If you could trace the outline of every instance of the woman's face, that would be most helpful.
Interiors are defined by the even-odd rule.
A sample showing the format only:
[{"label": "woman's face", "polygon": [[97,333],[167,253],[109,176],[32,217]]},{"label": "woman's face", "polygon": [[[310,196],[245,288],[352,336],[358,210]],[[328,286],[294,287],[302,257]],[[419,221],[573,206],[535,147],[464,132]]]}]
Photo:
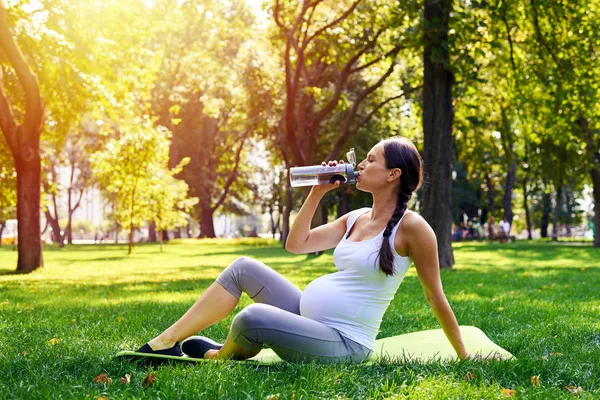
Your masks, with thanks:
[{"label": "woman's face", "polygon": [[389,185],[392,180],[391,177],[398,175],[400,170],[397,168],[389,170],[386,168],[386,164],[384,156],[384,146],[381,141],[370,150],[365,160],[358,164],[359,175],[356,186],[359,190],[367,192],[372,192]]}]

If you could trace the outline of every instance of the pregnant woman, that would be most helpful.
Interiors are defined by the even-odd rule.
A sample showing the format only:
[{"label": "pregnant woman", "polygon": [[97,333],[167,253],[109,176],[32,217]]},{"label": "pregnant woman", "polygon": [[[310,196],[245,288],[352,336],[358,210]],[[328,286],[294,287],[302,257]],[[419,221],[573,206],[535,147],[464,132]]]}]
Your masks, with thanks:
[{"label": "pregnant woman", "polygon": [[[138,352],[212,359],[225,358],[245,359],[257,355],[266,344],[284,360],[332,362],[343,361],[359,362],[367,359],[374,348],[377,334],[384,314],[412,262],[415,266],[426,298],[450,342],[460,358],[468,357],[457,322],[443,291],[439,271],[436,236],[428,223],[417,213],[407,210],[408,201],[421,184],[422,178],[421,158],[414,144],[405,138],[395,137],[377,143],[358,167],[357,189],[371,193],[373,200],[372,207],[355,210],[328,224],[310,230],[310,223],[320,201],[326,192],[339,186],[339,181],[333,184],[314,186],[298,214],[288,236],[285,249],[293,253],[311,253],[335,248],[333,255],[337,272],[317,278],[302,291],[278,273],[259,261],[246,257],[239,258],[229,265],[186,313],[169,328],[140,348]],[[243,291],[256,303],[245,308],[234,318],[225,342],[221,345],[204,336],[191,336],[227,317],[237,305]]]}]

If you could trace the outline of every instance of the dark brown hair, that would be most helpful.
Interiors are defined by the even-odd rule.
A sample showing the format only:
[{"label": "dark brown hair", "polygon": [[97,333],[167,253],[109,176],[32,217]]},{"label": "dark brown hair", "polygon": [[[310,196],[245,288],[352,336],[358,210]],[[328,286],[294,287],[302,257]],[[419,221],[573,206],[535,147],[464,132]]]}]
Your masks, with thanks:
[{"label": "dark brown hair", "polygon": [[387,275],[394,275],[394,256],[391,248],[389,239],[393,229],[405,212],[409,201],[412,195],[421,185],[423,177],[421,156],[412,141],[402,137],[397,136],[384,140],[384,156],[387,169],[399,168],[402,172],[400,178],[397,203],[393,214],[387,224],[383,234],[384,238],[379,254],[380,264],[380,269]]}]

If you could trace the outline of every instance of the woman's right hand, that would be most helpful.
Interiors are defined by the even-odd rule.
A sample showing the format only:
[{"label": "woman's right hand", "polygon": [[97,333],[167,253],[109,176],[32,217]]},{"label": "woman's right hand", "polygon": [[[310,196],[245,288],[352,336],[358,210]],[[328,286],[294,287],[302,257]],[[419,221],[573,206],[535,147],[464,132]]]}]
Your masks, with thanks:
[{"label": "woman's right hand", "polygon": [[[324,184],[312,186],[311,193],[322,196],[328,192],[340,186],[341,182],[340,180],[336,180],[333,184]],[[336,160],[327,162],[323,161],[320,165],[325,166],[333,167],[339,164],[344,164],[343,159],[338,162]]]}]

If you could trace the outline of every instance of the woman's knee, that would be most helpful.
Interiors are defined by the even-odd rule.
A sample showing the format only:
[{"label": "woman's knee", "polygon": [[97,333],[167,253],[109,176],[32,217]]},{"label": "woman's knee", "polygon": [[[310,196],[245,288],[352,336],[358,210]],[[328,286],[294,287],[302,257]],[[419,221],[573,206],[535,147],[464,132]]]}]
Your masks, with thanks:
[{"label": "woman's knee", "polygon": [[258,329],[264,325],[265,315],[264,304],[255,303],[248,306],[235,316],[232,322],[230,330],[233,338],[237,337],[242,333],[251,330]]},{"label": "woman's knee", "polygon": [[273,325],[273,316],[270,306],[263,304],[258,303],[247,306],[233,319],[230,329],[230,336],[235,343],[240,346],[250,350],[254,350],[262,348],[262,341],[265,339],[261,333],[261,331]]}]

